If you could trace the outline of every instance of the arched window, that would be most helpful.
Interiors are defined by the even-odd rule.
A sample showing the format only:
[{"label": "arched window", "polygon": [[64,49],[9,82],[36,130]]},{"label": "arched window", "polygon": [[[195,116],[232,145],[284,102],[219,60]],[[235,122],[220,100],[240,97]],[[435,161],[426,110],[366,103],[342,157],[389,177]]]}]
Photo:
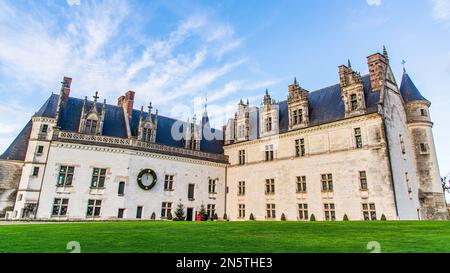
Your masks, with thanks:
[{"label": "arched window", "polygon": [[124,195],[125,186],[125,182],[121,181],[123,182],[119,182],[118,193],[119,196]]}]

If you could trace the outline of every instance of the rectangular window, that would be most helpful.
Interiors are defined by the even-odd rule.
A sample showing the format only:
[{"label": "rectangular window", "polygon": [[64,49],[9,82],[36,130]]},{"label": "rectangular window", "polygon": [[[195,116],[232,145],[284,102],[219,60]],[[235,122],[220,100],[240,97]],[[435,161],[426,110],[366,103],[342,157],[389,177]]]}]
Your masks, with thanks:
[{"label": "rectangular window", "polygon": [[273,145],[266,145],[265,148],[265,161],[271,161],[275,158],[274,157]]},{"label": "rectangular window", "polygon": [[427,154],[428,152],[428,145],[425,143],[420,143],[420,152],[423,154]]},{"label": "rectangular window", "polygon": [[297,109],[299,110],[293,110],[292,115],[292,121],[293,125],[298,125],[302,123],[303,116],[302,109]]},{"label": "rectangular window", "polygon": [[406,149],[403,137],[400,133],[399,137],[400,139],[400,145],[402,154],[403,154],[405,159],[406,159],[405,157],[406,153]]},{"label": "rectangular window", "polygon": [[335,207],[334,203],[327,203],[325,204],[324,205],[325,220],[327,221],[335,221],[336,219],[335,211]]},{"label": "rectangular window", "polygon": [[37,154],[38,155],[42,155],[43,154],[44,146],[40,145],[37,147],[36,155]]},{"label": "rectangular window", "polygon": [[48,131],[48,125],[47,124],[43,124],[41,129],[41,133],[47,133]]},{"label": "rectangular window", "polygon": [[245,194],[245,181],[239,181],[238,184],[238,195],[240,196],[244,196]]},{"label": "rectangular window", "polygon": [[117,218],[121,219],[124,218],[124,213],[125,209],[121,208],[118,209],[118,214]]},{"label": "rectangular window", "polygon": [[360,128],[356,128],[354,129],[355,135],[356,148],[361,148],[363,147],[362,140],[361,130]]},{"label": "rectangular window", "polygon": [[216,179],[209,179],[208,190],[208,191],[210,194],[214,194],[217,193],[216,190]]},{"label": "rectangular window", "polygon": [[361,171],[359,172],[360,188],[362,190],[367,190],[368,188],[367,180],[366,171]]},{"label": "rectangular window", "polygon": [[273,178],[271,179],[266,179],[266,192],[264,193],[269,194],[274,194],[275,192],[275,183]]},{"label": "rectangular window", "polygon": [[270,219],[275,219],[276,217],[275,204],[266,204],[266,217]]},{"label": "rectangular window", "polygon": [[68,186],[72,185],[73,178],[74,174],[74,167],[72,166],[60,166],[60,169],[58,177],[57,186]]},{"label": "rectangular window", "polygon": [[240,125],[239,128],[238,132],[239,134],[238,133],[239,138],[244,138],[244,132],[245,128],[244,125]]},{"label": "rectangular window", "polygon": [[309,218],[308,209],[308,205],[306,204],[298,204],[298,219],[301,220],[308,220]]},{"label": "rectangular window", "polygon": [[362,206],[363,217],[365,221],[372,220],[377,220],[376,213],[375,204],[373,203],[363,203]]},{"label": "rectangular window", "polygon": [[125,182],[121,181],[120,183],[119,181],[118,194],[119,196],[123,196],[124,194],[125,186]]},{"label": "rectangular window", "polygon": [[86,119],[85,133],[88,134],[96,134],[97,132],[97,120],[92,120],[88,119],[87,121]]},{"label": "rectangular window", "polygon": [[54,200],[52,212],[52,216],[63,216],[67,215],[67,212],[69,200],[70,199],[56,198]]},{"label": "rectangular window", "polygon": [[167,191],[172,191],[173,189],[173,181],[174,175],[165,175],[164,186],[164,190]]},{"label": "rectangular window", "polygon": [[267,117],[265,120],[265,132],[271,132],[272,130],[272,117]]},{"label": "rectangular window", "polygon": [[244,165],[245,163],[245,150],[239,150],[239,165]]},{"label": "rectangular window", "polygon": [[356,94],[352,94],[350,98],[351,100],[351,109],[352,111],[357,110],[358,106],[357,98]]},{"label": "rectangular window", "polygon": [[195,184],[189,184],[188,187],[188,199],[190,200],[194,200],[194,194]]},{"label": "rectangular window", "polygon": [[163,202],[162,204],[161,217],[163,218],[167,218],[169,214],[173,213],[172,212],[172,203],[170,202]]},{"label": "rectangular window", "polygon": [[215,214],[216,209],[215,205],[216,206],[215,204],[207,204],[207,209],[208,219],[213,219]]},{"label": "rectangular window", "polygon": [[102,200],[98,200],[90,199],[88,200],[88,204],[86,216],[89,217],[99,217],[101,212],[101,210]]},{"label": "rectangular window", "polygon": [[245,204],[239,204],[238,207],[238,212],[239,216],[238,217],[243,219],[244,217],[245,219]]},{"label": "rectangular window", "polygon": [[151,140],[151,129],[149,128],[143,128],[142,139],[143,142],[150,142]]},{"label": "rectangular window", "polygon": [[296,176],[297,189],[297,193],[306,193],[307,191],[306,180],[306,176],[298,176],[297,178]]},{"label": "rectangular window", "polygon": [[421,116],[425,117],[428,116],[427,111],[424,109],[420,109]]},{"label": "rectangular window", "polygon": [[108,169],[98,168],[94,168],[93,171],[91,183],[91,187],[94,188],[104,188],[105,181],[106,175],[106,170]]},{"label": "rectangular window", "polygon": [[33,170],[32,176],[36,177],[37,175],[38,177],[39,171],[39,167],[34,167]]},{"label": "rectangular window", "polygon": [[305,143],[303,138],[301,139],[295,140],[295,147],[296,157],[301,157],[305,156]]},{"label": "rectangular window", "polygon": [[142,206],[138,206],[137,208],[136,215],[136,219],[140,219],[142,218],[142,214],[143,208]]},{"label": "rectangular window", "polygon": [[333,190],[333,185],[332,174],[322,174],[321,177],[322,187],[322,191],[325,192],[332,192]]}]

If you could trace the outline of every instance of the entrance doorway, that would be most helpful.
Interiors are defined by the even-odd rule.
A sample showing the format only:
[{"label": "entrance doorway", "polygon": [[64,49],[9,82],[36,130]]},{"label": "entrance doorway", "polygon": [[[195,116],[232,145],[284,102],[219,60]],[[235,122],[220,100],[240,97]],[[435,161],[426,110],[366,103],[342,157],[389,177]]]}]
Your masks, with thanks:
[{"label": "entrance doorway", "polygon": [[193,208],[187,208],[186,219],[186,221],[193,221]]}]

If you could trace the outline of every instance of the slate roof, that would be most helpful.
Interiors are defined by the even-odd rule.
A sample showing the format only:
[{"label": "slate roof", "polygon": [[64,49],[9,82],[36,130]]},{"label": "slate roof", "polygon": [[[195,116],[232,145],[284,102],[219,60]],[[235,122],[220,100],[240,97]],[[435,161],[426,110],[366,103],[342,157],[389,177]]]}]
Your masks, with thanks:
[{"label": "slate roof", "polygon": [[[309,93],[309,122],[311,126],[332,122],[343,119],[345,116],[345,108],[344,103],[341,98],[341,88],[339,83],[335,85],[331,86],[315,91]],[[377,112],[377,104],[380,98],[380,92],[372,92],[370,80],[370,74],[362,76],[367,113],[373,113]],[[279,108],[280,132],[284,132],[288,131],[289,118],[288,111],[287,100],[279,102]]]},{"label": "slate roof", "polygon": [[[106,110],[103,128],[103,135],[112,137],[127,138],[127,133],[123,110],[123,108],[113,105],[106,104]],[[69,97],[60,114],[60,119],[58,124],[62,130],[76,132],[78,131],[83,104],[83,99]],[[23,130],[6,151],[0,157],[0,159],[17,160],[24,160],[31,128],[31,119]],[[158,126],[156,138],[156,143],[169,146],[184,148],[183,140],[174,140],[171,136],[172,125],[178,120],[159,115],[158,118]],[[52,94],[34,116],[50,117],[54,118],[56,115],[56,111],[59,95]],[[203,139],[200,146],[201,151],[217,154],[223,154],[223,140],[215,140],[211,141]],[[140,110],[133,110],[130,124],[132,136],[136,136],[139,123]],[[101,112],[103,103],[96,103],[97,111]],[[87,109],[91,109],[93,102],[87,101]],[[145,119],[147,115],[145,111],[143,115]],[[154,120],[155,115],[151,114]],[[181,123],[185,126],[185,121]],[[218,134],[223,134],[220,130]],[[214,133],[217,130],[212,129]]]},{"label": "slate roof", "polygon": [[411,79],[405,69],[404,71],[400,88],[400,91],[402,95],[405,102],[416,101],[422,101],[420,100],[426,101],[427,99],[423,97]]},{"label": "slate roof", "polygon": [[[339,84],[338,84],[309,93],[309,103],[310,125],[317,125],[335,121],[345,118],[344,104],[341,98],[341,89]],[[123,108],[113,105],[107,104],[103,130],[103,135],[114,137],[125,138],[127,137],[126,127],[124,117]],[[58,125],[65,131],[78,131],[80,119],[83,103],[82,99],[69,97],[60,114],[60,120]],[[171,137],[172,125],[178,120],[159,115],[158,118],[158,126],[156,138],[156,143],[174,147],[184,147],[182,140],[176,140]],[[31,120],[1,157],[0,159],[8,159],[23,160],[25,155],[26,149],[31,128]],[[380,92],[372,92],[369,74],[362,77],[364,85],[364,91],[367,110],[367,113],[373,113],[377,111],[377,104],[380,98]],[[35,115],[36,116],[55,117],[58,98],[58,95],[52,94]],[[211,140],[201,139],[201,151],[218,154],[223,154],[223,140]],[[288,113],[287,100],[279,102],[279,127],[281,133],[288,131]],[[133,110],[130,122],[131,135],[136,136],[140,113],[140,110]],[[407,75],[405,87],[402,80],[403,91],[409,94],[417,89]],[[207,116],[202,116],[202,126],[209,126],[209,120]],[[418,91],[411,93],[415,94],[414,98],[418,97],[423,98]],[[102,103],[97,103],[97,109],[100,113],[102,108]],[[93,102],[87,101],[87,107],[89,110]],[[212,129],[213,133],[216,132],[223,134],[220,130]],[[146,118],[147,113],[143,112],[144,118]],[[151,118],[155,119],[153,113]]]}]

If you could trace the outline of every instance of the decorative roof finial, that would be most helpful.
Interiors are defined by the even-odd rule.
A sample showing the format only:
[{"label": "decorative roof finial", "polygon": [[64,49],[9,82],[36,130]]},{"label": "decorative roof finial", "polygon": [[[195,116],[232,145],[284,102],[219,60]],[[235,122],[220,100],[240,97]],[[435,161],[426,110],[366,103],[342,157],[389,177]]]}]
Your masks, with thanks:
[{"label": "decorative roof finial", "polygon": [[349,58],[348,61],[348,68],[351,68],[351,63]]},{"label": "decorative roof finial", "polygon": [[406,66],[405,68],[406,61],[404,60],[402,60],[403,72],[406,73]]},{"label": "decorative roof finial", "polygon": [[150,114],[153,108],[152,106],[152,102],[150,100],[148,107],[149,112],[148,110],[149,114]]},{"label": "decorative roof finial", "polygon": [[207,92],[205,94],[205,98],[204,111],[206,114],[207,110],[207,106],[208,102]]},{"label": "decorative roof finial", "polygon": [[98,91],[96,91],[94,97],[93,95],[94,101],[96,104],[98,97],[99,99],[98,92]]},{"label": "decorative roof finial", "polygon": [[249,106],[249,99],[247,99],[247,106]]},{"label": "decorative roof finial", "polygon": [[387,50],[385,46],[383,44],[383,54],[386,60],[386,62],[389,62],[389,58]]},{"label": "decorative roof finial", "polygon": [[294,77],[294,85],[297,86],[298,84],[296,77]]},{"label": "decorative roof finial", "polygon": [[267,87],[265,93],[267,97],[269,94]]}]

